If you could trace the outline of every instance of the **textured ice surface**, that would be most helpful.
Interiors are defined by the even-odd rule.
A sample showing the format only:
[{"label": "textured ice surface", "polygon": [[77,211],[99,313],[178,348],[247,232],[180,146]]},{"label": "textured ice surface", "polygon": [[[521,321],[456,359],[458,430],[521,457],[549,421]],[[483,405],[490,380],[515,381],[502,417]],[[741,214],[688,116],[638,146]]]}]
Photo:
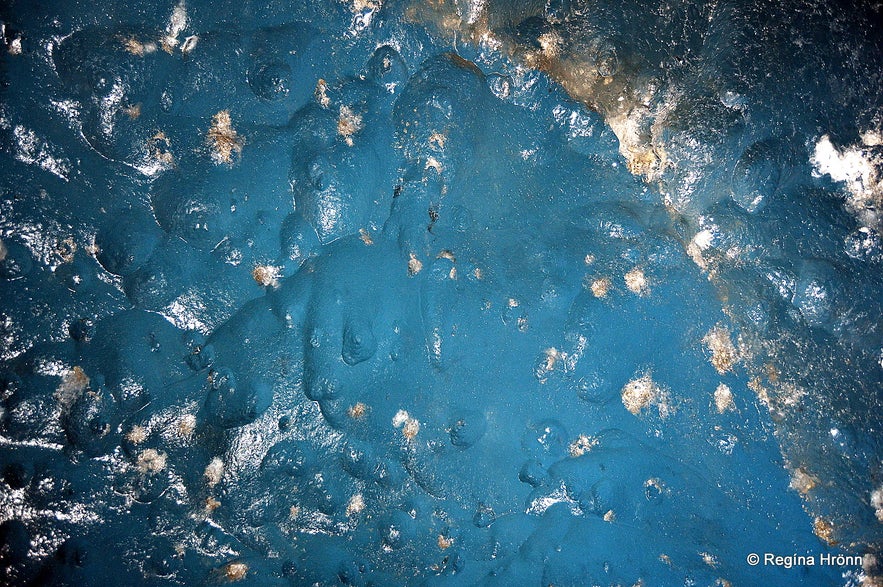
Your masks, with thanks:
[{"label": "textured ice surface", "polygon": [[[13,2],[0,8],[3,42],[0,60],[0,581],[12,584],[511,585],[880,585],[883,542],[883,310],[881,13],[872,3],[600,2],[408,1],[182,2],[94,4]],[[805,557],[795,566],[747,563],[750,553]],[[844,564],[820,564],[826,554],[853,556]]]}]

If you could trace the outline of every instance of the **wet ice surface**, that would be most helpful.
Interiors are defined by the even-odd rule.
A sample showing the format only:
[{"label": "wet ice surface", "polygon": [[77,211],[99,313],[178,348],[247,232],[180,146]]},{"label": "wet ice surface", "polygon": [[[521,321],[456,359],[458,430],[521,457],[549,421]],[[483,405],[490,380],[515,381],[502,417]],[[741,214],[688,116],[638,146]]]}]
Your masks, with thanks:
[{"label": "wet ice surface", "polygon": [[[880,294],[881,134],[879,16],[871,7],[805,3],[782,15],[774,7],[669,3],[654,7],[562,1],[520,10],[501,3],[384,3],[360,0],[297,5],[165,3],[100,10],[63,4],[37,12],[21,4],[4,9],[1,114],[3,198],[0,212],[2,319],[0,536],[3,582],[46,584],[133,583],[622,585],[876,585],[883,526]],[[828,553],[864,556],[863,566],[749,567],[751,553],[819,555]]]}]

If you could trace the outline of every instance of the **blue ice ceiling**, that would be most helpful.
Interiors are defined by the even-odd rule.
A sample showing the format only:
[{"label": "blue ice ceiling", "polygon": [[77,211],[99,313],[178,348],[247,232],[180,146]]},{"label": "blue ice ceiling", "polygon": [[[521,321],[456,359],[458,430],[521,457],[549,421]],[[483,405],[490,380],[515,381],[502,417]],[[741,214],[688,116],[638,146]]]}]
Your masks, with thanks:
[{"label": "blue ice ceiling", "polygon": [[0,583],[33,585],[180,584],[329,585],[880,585],[883,577],[883,335],[881,325],[883,122],[880,7],[864,2],[595,2],[409,1],[9,3],[0,9],[0,190]]}]

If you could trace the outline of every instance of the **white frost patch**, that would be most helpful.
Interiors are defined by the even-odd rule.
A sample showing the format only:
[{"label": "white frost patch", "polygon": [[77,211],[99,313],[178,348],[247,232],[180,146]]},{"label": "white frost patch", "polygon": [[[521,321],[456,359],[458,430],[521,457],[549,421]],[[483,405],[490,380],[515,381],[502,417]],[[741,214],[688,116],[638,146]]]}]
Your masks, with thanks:
[{"label": "white frost patch", "polygon": [[592,117],[580,110],[567,110],[563,106],[559,105],[553,109],[552,114],[557,123],[566,129],[567,136],[571,140],[582,137],[589,137],[593,136],[595,130],[594,125],[594,121]]},{"label": "white frost patch", "polygon": [[816,177],[827,175],[834,181],[845,183],[848,191],[847,203],[862,224],[870,226],[878,226],[880,209],[883,202],[883,179],[879,170],[883,167],[883,156],[873,153],[869,147],[877,146],[879,137],[878,133],[868,132],[863,135],[864,146],[855,146],[838,150],[827,135],[822,136],[815,146],[814,152],[810,159]]},{"label": "white frost patch", "polygon": [[719,414],[722,414],[727,411],[735,410],[735,405],[731,389],[724,383],[719,384],[714,393],[714,397],[715,405]]},{"label": "white frost patch", "polygon": [[347,516],[352,516],[362,512],[365,508],[365,502],[362,494],[360,493],[352,496],[348,502],[346,509]]},{"label": "white frost patch", "polygon": [[487,6],[487,0],[469,0],[466,7],[464,19],[467,25],[475,25],[485,13]]},{"label": "white frost patch", "polygon": [[518,106],[533,111],[537,111],[541,102],[537,95],[539,84],[541,78],[539,73],[532,68],[526,67],[519,65],[510,74],[512,81],[507,97],[511,97],[511,101]]},{"label": "white frost patch", "polygon": [[57,360],[47,360],[42,358],[38,358],[34,367],[34,373],[38,375],[45,376],[65,377],[71,372],[70,368],[62,362]]},{"label": "white frost patch", "polygon": [[878,520],[883,524],[883,484],[878,489],[874,490],[871,494],[871,504],[875,511],[875,515]]},{"label": "white frost patch", "polygon": [[202,319],[207,314],[207,307],[198,292],[186,292],[171,302],[159,313],[170,323],[183,330],[196,330],[206,335],[211,332],[211,327],[205,323]]},{"label": "white frost patch", "polygon": [[[716,235],[712,229],[704,228],[696,233],[688,245],[686,251],[696,265],[704,271],[709,270],[709,259],[705,257],[705,252],[713,246]],[[713,224],[712,228],[716,228]]]},{"label": "white frost patch", "polygon": [[408,412],[404,410],[399,410],[394,416],[392,421],[393,426],[397,428],[401,427],[409,417]]},{"label": "white frost patch", "polygon": [[703,229],[695,235],[692,242],[695,243],[698,248],[703,251],[707,249],[711,246],[713,239],[714,235],[711,231],[707,229]]},{"label": "white frost patch", "polygon": [[38,137],[35,132],[20,125],[16,125],[13,131],[15,142],[15,158],[26,164],[36,165],[67,182],[71,171],[71,164],[67,159],[53,154],[48,143]]},{"label": "white frost patch", "polygon": [[100,112],[100,127],[102,134],[106,137],[111,137],[113,133],[116,116],[122,105],[125,94],[125,87],[120,79],[116,79],[109,93],[99,100]]},{"label": "white frost patch", "polygon": [[219,483],[223,477],[224,471],[224,464],[221,458],[217,457],[214,457],[205,468],[204,476],[209,487],[213,487]]},{"label": "white frost patch", "polygon": [[541,384],[546,383],[549,374],[557,369],[567,373],[574,372],[577,363],[584,353],[587,343],[586,337],[580,335],[575,342],[572,352],[559,351],[556,347],[551,347],[544,350],[535,369],[535,375]]},{"label": "white frost patch", "polygon": [[353,0],[351,7],[353,14],[353,18],[350,26],[347,32],[351,36],[357,35],[370,27],[373,17],[381,7],[383,0]]},{"label": "white frost patch", "polygon": [[36,439],[14,440],[0,435],[0,446],[25,447],[33,447],[46,450],[57,451],[62,451],[65,447],[64,445],[57,443],[50,442],[45,440]]},{"label": "white frost patch", "polygon": [[50,100],[50,103],[56,111],[65,116],[71,128],[82,134],[82,125],[80,119],[81,104],[74,100]]},{"label": "white frost patch", "polygon": [[525,513],[529,514],[540,515],[544,514],[549,508],[558,503],[564,503],[569,504],[571,511],[574,515],[580,515],[581,511],[577,503],[569,495],[566,487],[562,481],[559,487],[547,495],[536,498],[532,500]]},{"label": "white frost patch", "polygon": [[166,28],[166,36],[162,39],[162,43],[165,48],[169,49],[177,46],[179,42],[178,37],[188,25],[188,18],[185,3],[183,0],[174,8],[168,24]]},{"label": "white frost patch", "polygon": [[0,23],[0,39],[2,39],[7,50],[10,55],[21,55],[22,51],[22,38],[20,34],[7,43],[5,40],[12,36],[12,31],[7,29],[7,25],[4,23]]},{"label": "white frost patch", "polygon": [[195,49],[200,37],[196,35],[191,35],[186,37],[184,42],[181,47],[181,52],[186,55],[193,51]]}]

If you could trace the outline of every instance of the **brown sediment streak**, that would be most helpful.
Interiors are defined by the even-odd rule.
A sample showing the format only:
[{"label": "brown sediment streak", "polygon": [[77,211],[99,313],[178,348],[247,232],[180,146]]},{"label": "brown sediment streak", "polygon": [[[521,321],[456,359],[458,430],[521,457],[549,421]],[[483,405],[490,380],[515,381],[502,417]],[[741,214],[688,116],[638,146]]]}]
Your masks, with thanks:
[{"label": "brown sediment streak", "polygon": [[568,53],[559,34],[553,31],[540,33],[536,40],[539,47],[535,49],[523,48],[499,30],[535,16],[541,16],[541,12],[525,7],[502,14],[489,14],[487,2],[473,1],[465,14],[452,3],[444,0],[431,0],[427,2],[414,2],[405,12],[408,19],[428,25],[441,35],[472,44],[494,46],[517,62],[548,75],[559,84],[569,95],[589,108],[600,113],[619,140],[621,153],[630,172],[650,183],[658,182],[669,162],[664,146],[655,138],[661,135],[661,123],[674,104],[674,97],[659,102],[656,98],[662,83],[653,78],[642,65],[640,56],[618,54],[613,46],[605,43],[603,37],[584,32],[585,38],[569,39],[568,46],[582,47],[582,54]]}]

